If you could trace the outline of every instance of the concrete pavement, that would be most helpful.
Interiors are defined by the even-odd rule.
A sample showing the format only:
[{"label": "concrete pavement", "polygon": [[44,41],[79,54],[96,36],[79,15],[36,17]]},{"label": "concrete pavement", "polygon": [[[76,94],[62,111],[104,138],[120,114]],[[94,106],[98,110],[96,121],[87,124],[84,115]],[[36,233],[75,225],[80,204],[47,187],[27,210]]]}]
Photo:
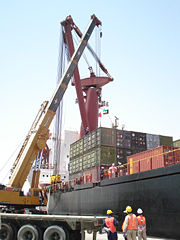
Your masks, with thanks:
[{"label": "concrete pavement", "polygon": [[[97,233],[97,240],[107,240],[107,235],[106,233],[102,233],[102,234]],[[85,233],[85,240],[93,240],[93,234],[91,234]],[[156,238],[148,237],[147,240],[167,240],[163,238]],[[120,233],[118,233],[118,240],[124,240],[123,235]],[[138,238],[136,239],[138,240]],[[168,240],[170,240],[169,238]],[[173,240],[172,238],[171,240]]]}]

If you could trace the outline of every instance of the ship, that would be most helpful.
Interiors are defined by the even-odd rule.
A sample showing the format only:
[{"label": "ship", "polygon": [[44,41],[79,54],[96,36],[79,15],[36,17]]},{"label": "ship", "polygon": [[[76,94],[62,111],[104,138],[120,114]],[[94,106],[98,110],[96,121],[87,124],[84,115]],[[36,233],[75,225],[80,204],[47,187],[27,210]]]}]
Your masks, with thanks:
[{"label": "ship", "polygon": [[176,239],[180,239],[180,230],[174,226],[179,226],[180,220],[180,164],[175,165],[148,171],[142,172],[116,178],[104,180],[96,184],[89,183],[78,186],[72,191],[62,192],[58,190],[50,194],[49,199],[49,208],[48,210],[49,214],[85,215],[104,216],[106,213],[107,209],[112,209],[119,222],[120,227],[124,218],[123,212],[126,206],[128,205],[132,206],[133,212],[136,213],[136,210],[140,207],[142,208],[147,219],[147,232],[148,236],[152,236],[164,238]]},{"label": "ship", "polygon": [[[136,168],[136,164],[131,160],[137,155],[157,148],[164,149],[164,146],[169,147],[173,147],[173,138],[165,136],[119,129],[116,123],[110,128],[98,127],[98,116],[101,116],[100,107],[102,110],[102,114],[109,114],[108,103],[102,101],[101,92],[103,86],[113,81],[113,79],[96,54],[89,45],[87,47],[95,58],[101,69],[108,77],[97,76],[89,66],[90,74],[89,78],[80,79],[79,70],[77,66],[72,85],[76,87],[77,97],[77,103],[79,104],[81,119],[80,139],[71,145],[70,154],[70,158],[69,181],[64,181],[49,187],[48,210],[48,214],[81,215],[105,216],[107,209],[111,209],[119,222],[119,231],[123,222],[124,216],[123,212],[129,204],[135,214],[138,208],[142,208],[147,219],[147,235],[152,236],[166,238],[180,239],[180,230],[174,228],[180,224],[180,171],[179,156],[177,161],[172,162],[172,157],[168,158],[171,163],[167,164],[165,159],[160,166],[156,165],[153,169],[152,164],[143,164],[145,169]],[[74,29],[78,36],[82,37],[81,30],[75,25],[70,15],[61,23],[62,27],[64,45],[70,57],[72,57],[74,52],[74,45],[71,31]],[[108,178],[107,176],[100,180],[100,170],[102,166],[107,171],[113,162],[120,170],[118,175],[113,178]],[[171,152],[179,151],[179,148],[172,148]],[[169,153],[163,152],[161,154],[164,156]]]},{"label": "ship", "polygon": [[[180,220],[180,208],[179,204],[180,198],[180,146],[173,147],[172,137],[154,135],[123,130],[103,128],[101,127],[71,145],[70,156],[70,180],[67,186],[63,187],[59,186],[52,190],[49,197],[49,203],[48,214],[86,215],[105,216],[107,209],[112,209],[121,226],[123,222],[124,216],[123,212],[128,204],[131,206],[135,215],[138,208],[142,208],[147,219],[147,234],[150,236],[178,239],[180,239],[180,230],[174,231],[174,226],[178,225]],[[109,179],[106,173],[103,179],[100,179],[100,170],[102,166],[106,169],[110,167],[112,163],[115,163],[119,170],[115,178]],[[136,136],[136,142],[133,141],[134,138],[129,139],[129,136]],[[129,156],[124,155],[125,149]],[[74,169],[74,161],[77,165]],[[118,139],[121,135],[121,140]]]}]

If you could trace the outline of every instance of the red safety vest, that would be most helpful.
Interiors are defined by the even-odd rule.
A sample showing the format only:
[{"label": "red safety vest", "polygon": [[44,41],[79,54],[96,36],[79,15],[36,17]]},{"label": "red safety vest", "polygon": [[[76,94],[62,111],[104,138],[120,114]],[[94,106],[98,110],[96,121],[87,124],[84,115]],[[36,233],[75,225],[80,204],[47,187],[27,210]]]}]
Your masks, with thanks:
[{"label": "red safety vest", "polygon": [[146,223],[146,220],[144,216],[140,215],[142,216],[138,216],[137,218],[138,222],[138,225],[143,225],[143,227]]},{"label": "red safety vest", "polygon": [[137,224],[137,220],[136,215],[132,214],[128,215],[128,225],[127,230],[137,230],[138,228]]},{"label": "red safety vest", "polygon": [[114,224],[114,217],[109,217],[111,218],[106,218],[105,221],[106,226],[109,228],[112,233],[116,232],[116,226]]}]

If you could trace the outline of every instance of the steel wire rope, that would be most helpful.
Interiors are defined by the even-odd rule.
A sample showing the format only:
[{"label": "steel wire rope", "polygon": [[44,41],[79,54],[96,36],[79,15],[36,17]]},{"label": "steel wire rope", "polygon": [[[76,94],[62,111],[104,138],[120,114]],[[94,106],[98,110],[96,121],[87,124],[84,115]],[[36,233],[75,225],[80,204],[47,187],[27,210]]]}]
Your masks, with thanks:
[{"label": "steel wire rope", "polygon": [[[53,162],[54,168],[53,173],[54,175],[58,174],[60,170],[61,144],[62,123],[63,105],[63,98],[56,112],[56,115],[54,129],[55,140],[54,147],[54,157]],[[59,48],[58,65],[57,84],[58,84],[62,76],[64,70],[65,64],[65,46],[63,43],[63,27],[61,26],[59,41],[60,43]]]},{"label": "steel wire rope", "polygon": [[[89,69],[91,67],[89,63],[85,53],[84,54],[84,51],[82,55],[88,66]],[[76,34],[74,37],[73,35],[73,39],[76,45],[78,45],[78,38]],[[76,36],[76,37],[75,38],[75,36]]]},{"label": "steel wire rope", "polygon": [[101,40],[100,42],[101,34],[101,28],[96,28],[96,32],[95,43],[96,49],[98,60],[98,62],[96,59],[96,75],[99,76],[100,76],[100,68],[99,64],[98,64],[101,58]]},{"label": "steel wire rope", "polygon": [[[14,150],[10,156],[1,168],[0,171],[1,172],[10,161],[10,160],[17,151],[17,149],[21,146],[25,139],[25,137],[18,145],[15,150]],[[8,175],[10,170],[8,172],[3,179],[4,180],[7,176]]]}]

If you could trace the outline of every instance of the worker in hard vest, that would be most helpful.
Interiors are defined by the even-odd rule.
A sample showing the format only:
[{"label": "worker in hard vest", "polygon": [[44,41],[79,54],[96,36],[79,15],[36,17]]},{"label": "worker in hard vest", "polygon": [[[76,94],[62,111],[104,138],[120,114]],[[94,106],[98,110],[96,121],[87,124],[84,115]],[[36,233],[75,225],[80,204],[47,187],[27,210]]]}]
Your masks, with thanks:
[{"label": "worker in hard vest", "polygon": [[112,175],[111,173],[111,178],[115,178],[116,176],[117,169],[114,163],[113,163],[111,167],[110,168]]},{"label": "worker in hard vest", "polygon": [[108,178],[111,179],[112,177],[112,171],[111,167],[109,167],[108,172]]},{"label": "worker in hard vest", "polygon": [[123,228],[123,234],[126,233],[127,233],[127,239],[130,240],[136,240],[136,235],[138,228],[138,223],[136,215],[132,213],[132,209],[131,206],[127,206],[125,211],[123,212],[127,213],[127,216],[125,218]]},{"label": "worker in hard vest", "polygon": [[[123,234],[124,240],[127,240],[127,232],[123,232]],[[122,232],[123,230],[123,226],[124,228],[125,219],[122,225]],[[128,214],[126,213],[128,212],[124,211],[125,216]]]},{"label": "worker in hard vest", "polygon": [[146,220],[144,216],[142,215],[143,213],[143,211],[140,207],[137,211],[138,217],[137,215],[138,225],[138,240],[143,240],[141,239],[146,240],[147,240],[146,231]]},{"label": "worker in hard vest", "polygon": [[112,210],[107,210],[107,218],[105,219],[104,226],[104,230],[107,232],[108,240],[116,240],[118,239],[116,227],[118,226],[118,221],[113,217],[112,216],[113,213]]}]

